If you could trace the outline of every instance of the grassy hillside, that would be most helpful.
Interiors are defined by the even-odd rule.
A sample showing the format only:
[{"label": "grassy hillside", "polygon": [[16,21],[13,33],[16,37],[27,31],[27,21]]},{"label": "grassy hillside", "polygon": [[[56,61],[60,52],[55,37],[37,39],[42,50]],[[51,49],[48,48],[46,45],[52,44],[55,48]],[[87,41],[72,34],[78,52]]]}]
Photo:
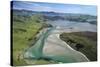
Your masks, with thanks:
[{"label": "grassy hillside", "polygon": [[39,22],[43,22],[42,19],[39,18],[39,15],[27,16],[29,15],[24,16],[26,15],[22,15],[14,14],[13,12],[13,23],[12,21],[13,25],[13,34],[12,32],[13,38],[13,52],[12,50],[13,54],[13,65],[25,65],[26,64],[23,58],[23,52],[28,48],[31,46],[35,39],[36,34],[42,29],[43,24]]},{"label": "grassy hillside", "polygon": [[95,32],[75,32],[71,33],[64,33],[60,35],[60,38],[67,43],[74,49],[81,52],[87,56],[89,60],[94,61],[98,60],[97,59],[97,33]]}]

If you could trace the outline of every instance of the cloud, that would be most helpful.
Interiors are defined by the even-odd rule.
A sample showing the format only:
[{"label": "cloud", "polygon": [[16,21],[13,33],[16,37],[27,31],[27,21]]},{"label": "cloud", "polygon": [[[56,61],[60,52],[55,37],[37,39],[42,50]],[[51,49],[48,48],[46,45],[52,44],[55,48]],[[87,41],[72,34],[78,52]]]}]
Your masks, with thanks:
[{"label": "cloud", "polygon": [[40,6],[36,6],[38,7],[33,7],[33,10],[40,11],[54,11],[52,7]]}]

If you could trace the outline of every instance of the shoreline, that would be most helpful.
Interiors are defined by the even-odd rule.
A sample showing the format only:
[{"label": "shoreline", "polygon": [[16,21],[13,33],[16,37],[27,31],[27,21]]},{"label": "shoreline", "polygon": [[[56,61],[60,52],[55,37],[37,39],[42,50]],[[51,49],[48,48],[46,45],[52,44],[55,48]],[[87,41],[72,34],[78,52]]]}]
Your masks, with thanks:
[{"label": "shoreline", "polygon": [[[44,50],[43,50],[45,55],[48,55],[48,56],[51,55],[51,56],[57,56],[57,55],[60,56],[60,55],[65,55],[66,57],[65,58],[67,58],[67,56],[71,55],[72,57],[77,57],[72,59],[76,59],[77,58],[77,60],[74,60],[72,61],[71,59],[68,59],[71,60],[71,62],[88,62],[90,60],[83,54],[82,53],[75,50],[68,45],[67,45],[68,44],[61,40],[59,37],[59,36],[61,33],[60,31],[58,32],[57,30],[53,30],[52,34],[48,38],[44,46]],[[75,56],[74,56],[74,54],[72,54],[72,55],[70,54],[70,51],[71,53],[75,53]],[[65,61],[64,62],[67,62],[67,59],[66,60],[64,59]],[[57,31],[58,32],[58,34],[55,31]],[[59,51],[59,52],[55,52],[55,51]],[[62,53],[60,54],[60,52]],[[61,58],[61,57],[58,57]],[[66,53],[66,52],[68,52]],[[77,54],[79,54],[77,55]],[[55,33],[56,33],[56,34]],[[78,57],[77,56],[78,56]],[[70,57],[71,58],[71,57]]]},{"label": "shoreline", "polygon": [[78,52],[84,56],[88,61],[90,61],[86,56],[86,55],[81,52],[74,49],[64,41],[60,39],[60,35],[59,33],[57,37],[62,41],[66,43],[67,47],[68,47],[72,50]]}]

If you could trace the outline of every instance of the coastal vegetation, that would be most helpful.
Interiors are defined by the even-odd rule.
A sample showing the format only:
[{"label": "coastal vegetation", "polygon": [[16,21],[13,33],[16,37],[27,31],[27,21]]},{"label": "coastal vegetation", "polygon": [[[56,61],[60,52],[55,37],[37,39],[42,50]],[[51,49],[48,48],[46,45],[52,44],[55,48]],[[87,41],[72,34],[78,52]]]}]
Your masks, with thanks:
[{"label": "coastal vegetation", "polygon": [[68,46],[70,46],[74,49],[80,52],[81,52],[86,55],[89,60],[92,61],[96,61],[97,59],[97,32],[92,32],[87,31],[83,32],[78,32],[66,33],[62,33],[60,36],[60,38],[68,44],[70,45]]}]

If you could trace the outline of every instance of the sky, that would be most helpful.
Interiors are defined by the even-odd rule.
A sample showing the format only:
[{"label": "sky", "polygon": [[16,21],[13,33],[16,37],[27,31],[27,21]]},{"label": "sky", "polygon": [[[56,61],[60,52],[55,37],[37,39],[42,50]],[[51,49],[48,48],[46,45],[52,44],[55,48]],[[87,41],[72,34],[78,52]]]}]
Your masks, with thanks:
[{"label": "sky", "polygon": [[86,14],[93,15],[97,15],[97,6],[93,5],[85,5],[71,4],[63,4],[53,3],[49,3],[37,2],[23,1],[13,1],[13,9],[20,9],[21,10],[22,9],[34,11],[42,11],[53,12],[66,13],[73,13]]}]

